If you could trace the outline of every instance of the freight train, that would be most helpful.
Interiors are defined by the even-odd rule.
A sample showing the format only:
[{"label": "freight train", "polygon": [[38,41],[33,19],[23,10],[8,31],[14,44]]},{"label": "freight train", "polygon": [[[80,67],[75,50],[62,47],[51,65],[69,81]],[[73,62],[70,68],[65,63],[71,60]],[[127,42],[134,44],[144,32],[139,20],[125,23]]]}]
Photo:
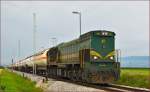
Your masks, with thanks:
[{"label": "freight train", "polygon": [[44,50],[31,56],[19,61],[12,65],[12,68],[16,70],[24,72],[33,73],[41,75],[52,76],[69,78],[71,80],[80,81],[84,82],[100,84],[111,83],[114,81],[118,80],[120,76],[120,63],[118,60],[119,56],[118,52],[115,48],[115,33],[110,31],[102,30],[95,30],[83,34],[77,39],[73,40],[69,42],[65,42],[58,45]]}]

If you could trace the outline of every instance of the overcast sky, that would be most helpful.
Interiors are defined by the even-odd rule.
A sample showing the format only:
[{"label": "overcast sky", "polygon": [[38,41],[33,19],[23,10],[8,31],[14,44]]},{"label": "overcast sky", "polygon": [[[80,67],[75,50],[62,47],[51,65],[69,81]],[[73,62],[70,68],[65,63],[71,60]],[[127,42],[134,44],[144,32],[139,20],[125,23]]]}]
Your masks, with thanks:
[{"label": "overcast sky", "polygon": [[[51,38],[56,37],[57,39],[57,44],[65,41],[69,41],[79,37],[79,16],[71,13],[74,11],[81,11],[82,15],[82,33],[85,33],[91,30],[95,30],[100,29],[104,30],[113,31],[116,33],[116,49],[121,49],[122,53],[122,56],[148,56],[149,48],[149,12],[148,14],[149,8],[148,1],[90,1],[48,1],[43,2],[39,1],[20,1],[22,2],[16,1],[2,1],[1,12],[1,34],[2,58],[2,64],[7,64],[11,63],[11,58],[14,58],[15,61],[24,58],[29,55],[33,54],[33,15],[31,15],[35,12],[37,17],[37,21],[36,46],[37,52],[44,48],[48,48],[52,46]],[[21,40],[21,44],[20,57],[18,54],[18,40]]]}]

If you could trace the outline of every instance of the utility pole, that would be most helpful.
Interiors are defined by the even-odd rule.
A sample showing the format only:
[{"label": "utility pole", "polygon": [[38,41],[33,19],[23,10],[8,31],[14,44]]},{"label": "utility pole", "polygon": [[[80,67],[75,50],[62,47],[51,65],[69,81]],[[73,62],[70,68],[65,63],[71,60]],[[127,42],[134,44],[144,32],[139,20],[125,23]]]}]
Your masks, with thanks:
[{"label": "utility pole", "polygon": [[21,44],[20,40],[18,40],[18,58],[20,58],[20,50]]},{"label": "utility pole", "polygon": [[57,39],[58,38],[54,37],[52,39],[51,37],[52,47],[53,47],[57,45]]},{"label": "utility pole", "polygon": [[36,26],[37,28],[36,21],[36,13],[33,13],[33,54],[37,53],[36,52]]},{"label": "utility pole", "polygon": [[[36,26],[37,28],[36,21],[36,13],[33,13],[33,54],[37,53],[36,52]],[[33,74],[36,74],[36,66],[33,62]]]},{"label": "utility pole", "polygon": [[14,68],[13,61],[13,57],[12,60],[12,71]]}]

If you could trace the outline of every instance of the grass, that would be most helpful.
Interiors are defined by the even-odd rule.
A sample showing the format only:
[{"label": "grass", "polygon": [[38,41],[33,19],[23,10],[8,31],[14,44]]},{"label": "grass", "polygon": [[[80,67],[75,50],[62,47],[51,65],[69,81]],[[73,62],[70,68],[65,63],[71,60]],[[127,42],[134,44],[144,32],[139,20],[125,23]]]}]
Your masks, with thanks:
[{"label": "grass", "polygon": [[130,86],[137,87],[145,88],[149,88],[150,90],[150,69],[142,68],[125,68],[121,69],[121,75],[120,79],[116,82],[114,83],[118,84]]},{"label": "grass", "polygon": [[0,71],[0,75],[2,71],[2,70],[1,68]]},{"label": "grass", "polygon": [[29,79],[21,77],[21,76],[14,73],[10,72],[6,70],[0,70],[0,92],[2,91],[3,92],[42,92],[42,89],[38,88],[35,87],[35,83],[30,81]]}]

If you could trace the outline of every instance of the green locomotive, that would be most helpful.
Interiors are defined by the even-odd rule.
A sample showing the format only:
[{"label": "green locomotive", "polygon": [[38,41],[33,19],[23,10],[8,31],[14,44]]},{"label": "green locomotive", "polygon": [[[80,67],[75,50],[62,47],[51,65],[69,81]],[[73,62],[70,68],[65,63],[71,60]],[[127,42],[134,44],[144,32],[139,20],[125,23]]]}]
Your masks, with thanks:
[{"label": "green locomotive", "polygon": [[60,44],[54,47],[49,49],[47,52],[47,72],[48,76],[58,76],[68,78],[72,80],[79,81],[87,82],[92,83],[110,83],[113,81],[118,80],[118,79],[120,75],[120,64],[118,61],[118,55],[116,50],[115,49],[115,33],[113,32],[102,30],[94,30],[96,31],[91,31],[80,36],[79,38],[69,42],[63,43]]}]

